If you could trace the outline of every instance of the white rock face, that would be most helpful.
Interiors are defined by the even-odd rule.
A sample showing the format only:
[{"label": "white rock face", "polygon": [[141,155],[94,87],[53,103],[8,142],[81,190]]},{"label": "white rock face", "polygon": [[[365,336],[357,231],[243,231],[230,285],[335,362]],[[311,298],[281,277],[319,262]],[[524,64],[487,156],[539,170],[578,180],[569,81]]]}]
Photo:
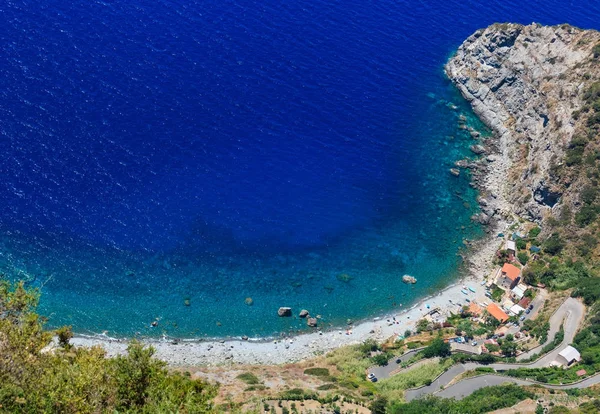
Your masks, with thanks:
[{"label": "white rock face", "polygon": [[561,187],[553,180],[550,167],[563,157],[565,147],[570,141],[575,131],[571,113],[581,107],[580,92],[586,85],[585,75],[592,59],[592,47],[600,41],[600,32],[583,30],[566,25],[558,26],[497,24],[477,31],[464,42],[446,65],[446,73],[463,95],[471,104],[475,112],[494,132],[500,159],[494,163],[481,185],[491,191],[500,191],[515,213],[539,222],[561,197]]}]

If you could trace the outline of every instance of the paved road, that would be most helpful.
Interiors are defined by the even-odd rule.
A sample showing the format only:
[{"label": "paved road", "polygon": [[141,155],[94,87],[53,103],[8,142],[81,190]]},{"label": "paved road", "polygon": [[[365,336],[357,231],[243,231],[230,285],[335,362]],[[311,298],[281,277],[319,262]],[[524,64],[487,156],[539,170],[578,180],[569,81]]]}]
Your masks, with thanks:
[{"label": "paved road", "polygon": [[477,390],[489,386],[501,385],[509,382],[519,385],[540,385],[546,388],[559,390],[578,388],[586,388],[600,383],[600,374],[595,375],[575,384],[559,385],[554,385],[539,383],[538,382],[490,374],[465,379],[435,394],[437,396],[445,398],[451,398],[462,399]]},{"label": "paved road", "polygon": [[368,373],[373,373],[378,380],[384,379],[389,377],[401,369],[401,364],[407,361],[416,355],[420,351],[425,347],[421,347],[407,352],[402,355],[403,356],[393,358],[388,361],[388,365],[384,366],[373,366],[368,369]]},{"label": "paved road", "polygon": [[[552,351],[541,358],[533,362],[525,364],[521,363],[496,363],[487,365],[483,365],[475,362],[470,362],[455,365],[445,372],[435,381],[430,385],[415,389],[410,389],[405,392],[405,397],[407,401],[429,394],[442,395],[440,390],[453,380],[458,375],[466,371],[475,369],[478,367],[486,366],[500,372],[511,369],[526,368],[537,368],[546,366],[551,362],[555,360],[559,352],[572,342],[578,327],[583,318],[585,309],[582,303],[572,298],[568,298],[561,306],[551,318],[551,331],[554,330],[553,339],[561,323],[564,319],[564,338],[560,345]],[[461,381],[447,388],[447,390],[460,385],[464,382]],[[490,377],[497,378],[504,378],[510,380],[513,378],[490,375]],[[475,377],[480,379],[488,375]],[[461,385],[458,390],[463,389]],[[488,385],[481,385],[480,388]]]},{"label": "paved road", "polygon": [[585,313],[585,307],[580,302],[573,298],[568,298],[549,319],[550,327],[547,340],[544,344],[518,356],[516,359],[521,360],[527,359],[534,355],[539,354],[542,348],[553,341],[562,324],[563,320],[566,318],[564,325],[564,339],[559,347],[572,342],[578,327]]}]

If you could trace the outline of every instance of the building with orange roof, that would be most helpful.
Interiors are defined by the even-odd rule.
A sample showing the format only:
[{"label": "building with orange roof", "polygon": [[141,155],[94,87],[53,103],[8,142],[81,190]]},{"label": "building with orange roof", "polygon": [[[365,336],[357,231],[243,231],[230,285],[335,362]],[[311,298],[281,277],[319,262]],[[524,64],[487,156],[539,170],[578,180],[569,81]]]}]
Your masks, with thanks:
[{"label": "building with orange roof", "polygon": [[499,276],[498,276],[496,284],[503,289],[508,290],[513,288],[518,285],[521,278],[521,269],[509,263],[505,263],[501,269]]},{"label": "building with orange roof", "polygon": [[510,318],[509,317],[504,311],[502,311],[497,305],[493,303],[491,303],[486,309],[489,314],[501,323],[503,323]]}]

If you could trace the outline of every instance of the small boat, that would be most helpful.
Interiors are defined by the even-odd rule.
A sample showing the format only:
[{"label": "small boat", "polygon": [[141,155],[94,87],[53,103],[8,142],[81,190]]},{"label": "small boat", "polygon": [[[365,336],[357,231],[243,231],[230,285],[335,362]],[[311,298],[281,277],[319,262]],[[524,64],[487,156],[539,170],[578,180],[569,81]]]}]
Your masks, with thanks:
[{"label": "small boat", "polygon": [[462,289],[461,288],[461,293],[465,294],[466,296],[468,293],[466,290]]},{"label": "small boat", "polygon": [[473,288],[471,287],[467,288],[472,292],[474,293],[477,291]]}]

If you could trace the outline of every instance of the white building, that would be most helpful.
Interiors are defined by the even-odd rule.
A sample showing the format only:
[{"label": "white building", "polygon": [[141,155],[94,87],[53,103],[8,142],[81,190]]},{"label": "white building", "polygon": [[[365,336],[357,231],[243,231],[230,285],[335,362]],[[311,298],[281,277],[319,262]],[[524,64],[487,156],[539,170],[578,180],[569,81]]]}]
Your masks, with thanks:
[{"label": "white building", "polygon": [[511,316],[516,316],[525,311],[525,309],[517,304],[514,304],[509,310],[509,314],[513,315]]},{"label": "white building", "polygon": [[513,255],[513,257],[516,253],[516,245],[515,241],[511,240],[507,240],[505,246],[505,251],[506,249],[508,253]]},{"label": "white building", "polygon": [[556,362],[564,366],[568,366],[574,362],[578,362],[581,360],[581,356],[579,352],[575,348],[571,346],[567,346],[566,348],[559,353]]},{"label": "white building", "polygon": [[528,288],[526,284],[519,283],[518,285],[511,290],[511,295],[514,300],[517,301],[521,300],[525,293]]}]

